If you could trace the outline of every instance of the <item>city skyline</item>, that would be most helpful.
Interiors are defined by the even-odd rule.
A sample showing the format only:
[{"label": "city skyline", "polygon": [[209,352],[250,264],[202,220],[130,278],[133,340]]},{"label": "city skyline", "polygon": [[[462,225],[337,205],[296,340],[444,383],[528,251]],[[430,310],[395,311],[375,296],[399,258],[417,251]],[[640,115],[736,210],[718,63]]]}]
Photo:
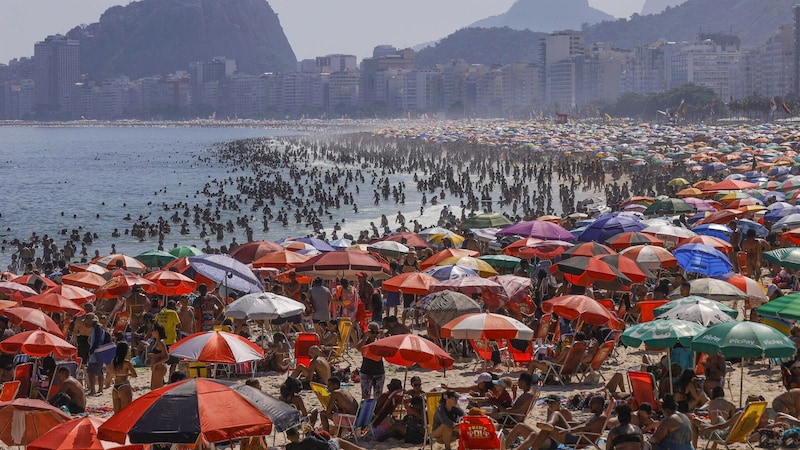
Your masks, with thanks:
[{"label": "city skyline", "polygon": [[[338,53],[354,54],[360,59],[370,56],[372,48],[377,45],[386,44],[402,47],[410,47],[440,39],[477,20],[507,11],[515,0],[438,0],[432,3],[421,0],[410,0],[403,3],[402,8],[389,9],[386,2],[376,2],[372,0],[339,0],[335,2],[324,0],[270,0],[270,5],[279,16],[281,24],[298,60]],[[78,24],[97,22],[102,13],[111,6],[129,4],[129,0],[4,0],[4,14],[0,16],[0,41],[5,42],[0,48],[0,64],[14,58],[32,56],[35,43],[44,40],[48,35],[64,33]],[[641,10],[644,0],[589,0],[591,5],[617,17],[624,17]],[[334,33],[325,35],[321,40],[319,34],[306,31],[321,29],[331,23],[345,24]],[[395,16],[391,21],[379,20],[389,11]],[[358,20],[359,34],[348,30],[354,29]],[[419,11],[426,11],[421,17]],[[364,40],[364,34],[371,37]],[[415,28],[408,27],[411,22]]]}]

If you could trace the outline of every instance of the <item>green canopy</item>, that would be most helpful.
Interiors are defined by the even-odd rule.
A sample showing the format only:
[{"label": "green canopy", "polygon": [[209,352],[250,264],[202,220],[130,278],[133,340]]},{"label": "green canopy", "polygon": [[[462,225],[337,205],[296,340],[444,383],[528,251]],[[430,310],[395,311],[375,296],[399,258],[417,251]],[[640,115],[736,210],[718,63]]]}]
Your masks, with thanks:
[{"label": "green canopy", "polygon": [[768,302],[757,308],[756,311],[759,315],[771,317],[775,317],[792,320],[800,320],[800,293],[793,294],[782,296]]},{"label": "green canopy", "polygon": [[501,254],[495,255],[487,255],[478,257],[478,259],[485,261],[493,267],[498,268],[514,268],[518,266],[521,260],[521,259],[513,256]]},{"label": "green canopy", "polygon": [[178,258],[196,256],[204,254],[204,252],[196,247],[192,246],[187,246],[183,245],[185,246],[180,246],[169,249],[169,253],[174,256]]},{"label": "green canopy", "polygon": [[687,304],[699,304],[719,309],[721,311],[735,320],[738,316],[738,311],[731,308],[717,301],[700,296],[693,295],[673,300],[653,310],[654,314],[657,317],[673,308]]},{"label": "green canopy", "polygon": [[697,212],[695,208],[684,201],[676,198],[666,198],[657,200],[643,211],[643,214],[648,215],[674,214],[691,213]]},{"label": "green canopy", "polygon": [[177,259],[177,257],[167,252],[158,250],[149,250],[134,257],[147,267],[162,267]]},{"label": "green canopy", "polygon": [[734,321],[715,325],[695,337],[691,343],[692,350],[709,354],[715,354],[720,353],[725,356],[735,358],[788,358],[793,356],[797,350],[794,342],[774,328],[760,323]]},{"label": "green canopy", "polygon": [[706,330],[706,327],[696,323],[683,320],[672,319],[674,320],[654,320],[627,327],[621,336],[621,341],[626,345],[634,348],[639,346],[643,343],[649,347],[658,349],[665,348],[670,348],[679,343],[687,348],[694,337]]},{"label": "green canopy", "polygon": [[785,268],[800,269],[800,248],[796,247],[792,247],[788,248],[782,248],[765,252],[763,252],[763,258],[769,262]]},{"label": "green canopy", "polygon": [[513,224],[508,218],[501,214],[497,213],[484,213],[466,219],[461,225],[461,229],[465,230],[477,228],[485,228],[496,227],[501,228]]}]

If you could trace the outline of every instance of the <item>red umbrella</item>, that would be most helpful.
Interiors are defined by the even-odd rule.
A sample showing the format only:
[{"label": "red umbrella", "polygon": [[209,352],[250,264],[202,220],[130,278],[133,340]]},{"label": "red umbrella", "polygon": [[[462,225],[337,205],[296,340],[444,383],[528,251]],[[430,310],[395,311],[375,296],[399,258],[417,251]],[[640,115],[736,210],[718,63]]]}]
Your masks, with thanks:
[{"label": "red umbrella", "polygon": [[377,340],[363,347],[361,352],[364,357],[376,360],[383,358],[390,363],[406,367],[416,364],[425,369],[438,370],[452,368],[455,359],[433,342],[413,334],[400,334]]},{"label": "red umbrella", "polygon": [[97,289],[108,281],[101,276],[101,275],[90,272],[79,272],[75,273],[72,273],[62,276],[62,284],[76,286],[87,289]]},{"label": "red umbrella", "polygon": [[705,192],[728,191],[741,190],[746,189],[750,189],[758,187],[758,183],[753,183],[741,180],[736,180],[728,179],[711,185],[700,189]]},{"label": "red umbrella", "polygon": [[384,291],[395,292],[400,291],[407,294],[422,295],[429,293],[431,290],[431,286],[439,282],[437,279],[427,274],[416,272],[409,272],[400,274],[384,281],[381,286]]},{"label": "red umbrella", "polygon": [[12,307],[0,311],[0,315],[8,317],[9,321],[14,324],[20,324],[25,330],[44,330],[61,338],[64,338],[63,333],[55,322],[41,310],[25,307]]},{"label": "red umbrella", "polygon": [[27,307],[36,308],[46,312],[65,313],[71,315],[85,314],[85,310],[76,303],[60,294],[53,292],[47,292],[35,296],[26,298],[21,301],[22,305]]},{"label": "red umbrella", "polygon": [[800,228],[796,228],[785,232],[781,234],[782,238],[789,241],[794,244],[800,244]]},{"label": "red umbrella", "polygon": [[129,438],[131,443],[159,443],[194,444],[200,439],[209,442],[227,441],[244,437],[269,435],[272,431],[273,422],[249,400],[221,382],[203,378],[195,378],[170,384],[142,395],[106,421],[98,430],[98,438],[123,444]]},{"label": "red umbrella", "polygon": [[133,257],[122,254],[110,254],[93,260],[92,263],[110,270],[117,268],[121,268],[136,274],[143,274],[146,270],[146,266],[138,260]]},{"label": "red umbrella", "polygon": [[468,339],[485,339],[489,340],[502,339],[515,339],[528,340],[532,339],[534,332],[524,324],[508,316],[490,313],[474,313],[460,316],[452,320],[441,327],[441,336],[445,338]]},{"label": "red umbrella", "polygon": [[287,249],[283,249],[279,251],[269,253],[253,262],[253,267],[256,268],[268,267],[281,269],[294,267],[310,259],[310,256],[304,255]]},{"label": "red umbrella", "polygon": [[55,282],[46,277],[35,274],[29,274],[27,275],[23,275],[12,280],[11,281],[22,284],[28,286],[32,288],[38,292],[41,292],[49,288],[57,287],[59,285]]},{"label": "red umbrella", "polygon": [[733,209],[724,209],[713,213],[698,222],[697,221],[697,225],[704,224],[710,224],[714,223],[719,224],[727,224],[734,220],[738,219],[744,216],[746,214],[742,211]]},{"label": "red umbrella", "polygon": [[20,351],[28,355],[36,357],[45,357],[51,354],[63,359],[70,358],[77,355],[77,349],[72,345],[61,338],[42,330],[36,330],[19,333],[0,342],[0,351],[11,354],[15,354]]},{"label": "red umbrella", "polygon": [[79,305],[89,302],[94,302],[96,295],[80,287],[68,285],[60,285],[52,289],[48,289],[45,293],[54,293],[59,294]]},{"label": "red umbrella", "polygon": [[678,248],[684,245],[696,243],[703,244],[710,246],[724,253],[731,253],[733,250],[733,246],[729,243],[719,238],[711,236],[705,235],[698,235],[692,237],[685,240],[679,245],[674,248]]},{"label": "red umbrella", "polygon": [[379,240],[384,241],[391,241],[401,243],[405,240],[404,245],[420,249],[421,248],[431,248],[430,244],[427,242],[425,238],[416,233],[408,232],[403,232],[401,233],[397,233],[386,237]]},{"label": "red umbrella", "polygon": [[186,360],[222,364],[235,364],[250,361],[256,361],[264,358],[264,351],[257,345],[245,337],[231,333],[219,331],[210,331],[192,334],[178,341],[169,348],[170,355]]},{"label": "red umbrella", "polygon": [[113,278],[117,277],[134,276],[138,276],[138,275],[130,271],[124,269],[116,268],[112,268],[106,272],[101,275],[107,281]]},{"label": "red umbrella", "polygon": [[437,282],[431,286],[431,291],[436,292],[447,290],[456,291],[467,294],[476,294],[486,291],[494,293],[499,293],[503,292],[503,287],[498,283],[487,278],[473,277],[461,277]]},{"label": "red umbrella", "polygon": [[595,300],[589,297],[581,295],[569,295],[567,296],[557,297],[542,303],[542,311],[546,313],[553,313],[561,317],[571,320],[580,318],[583,322],[599,326],[607,325],[612,328],[617,328],[620,324],[619,320],[607,309]]},{"label": "red umbrella", "polygon": [[557,240],[546,240],[524,247],[517,248],[517,255],[521,258],[529,259],[534,256],[543,259],[549,260],[559,256],[569,249],[575,246],[575,244],[569,242]]},{"label": "red umbrella", "polygon": [[99,417],[89,416],[85,417],[79,417],[56,426],[27,446],[27,450],[143,450],[143,445],[132,444],[128,441],[123,445],[107,441],[100,440],[97,435],[97,429],[107,420]]},{"label": "red umbrella", "polygon": [[245,264],[251,263],[272,252],[284,250],[282,246],[274,242],[266,241],[254,241],[239,245],[232,251],[228,255]]},{"label": "red umbrella", "polygon": [[662,247],[646,245],[636,246],[623,250],[620,254],[636,261],[642,266],[652,270],[656,270],[662,267],[666,268],[677,266],[677,260],[669,251]]},{"label": "red umbrella", "polygon": [[637,245],[654,245],[663,247],[664,243],[663,241],[654,236],[634,231],[631,231],[618,234],[606,240],[606,242],[613,250],[619,250]]},{"label": "red umbrella", "polygon": [[18,398],[12,401],[0,403],[0,440],[9,446],[18,445],[27,445],[46,433],[57,425],[70,420],[69,416],[57,408],[44,401],[25,398]]},{"label": "red umbrella", "polygon": [[216,283],[212,280],[196,272],[189,262],[188,257],[183,257],[171,262],[162,268],[162,270],[176,270],[180,273],[190,278],[199,284],[203,284],[209,287],[209,289],[213,289]]},{"label": "red umbrella", "polygon": [[578,244],[563,252],[564,257],[584,256],[587,257],[596,256],[604,254],[616,254],[616,252],[608,246],[593,241],[591,242],[586,242]]},{"label": "red umbrella", "polygon": [[550,270],[558,269],[564,274],[565,278],[571,283],[583,286],[587,286],[594,281],[613,281],[618,279],[624,284],[630,284],[631,280],[614,267],[607,263],[599,259],[582,256],[575,256],[559,262]]},{"label": "red umbrella", "polygon": [[369,276],[380,278],[387,278],[390,272],[388,265],[385,260],[379,260],[375,255],[367,252],[357,250],[349,251],[340,250],[336,251],[324,253],[313,257],[307,261],[295,267],[296,272],[319,276],[326,278],[355,278],[357,273],[363,272]]},{"label": "red umbrella", "polygon": [[651,271],[639,265],[635,260],[619,255],[602,255],[595,258],[599,259],[617,269],[635,283],[640,283],[649,278],[654,280],[656,277]]},{"label": "red umbrella", "polygon": [[467,256],[477,257],[481,254],[476,251],[465,249],[455,249],[451,248],[440,251],[434,254],[419,264],[421,270],[425,270],[436,265],[441,261],[448,258],[456,256],[460,257]]},{"label": "red umbrella", "polygon": [[501,295],[506,297],[509,302],[514,302],[514,303],[522,301],[529,295],[533,288],[533,281],[527,277],[521,277],[513,275],[500,275],[487,278],[490,280],[496,282],[502,286],[503,290]]},{"label": "red umbrella", "polygon": [[130,293],[134,286],[140,286],[145,293],[155,293],[156,289],[156,284],[144,278],[136,276],[119,276],[111,279],[97,290],[96,294],[98,298],[112,298]]},{"label": "red umbrella", "polygon": [[10,298],[23,298],[33,296],[38,294],[38,292],[31,288],[25,285],[12,281],[2,281],[0,284],[0,293]]},{"label": "red umbrella", "polygon": [[542,239],[530,237],[526,237],[515,241],[510,244],[503,249],[503,253],[507,255],[520,257],[520,250],[531,247],[536,244],[544,242]]},{"label": "red umbrella", "polygon": [[198,284],[195,281],[188,277],[179,273],[168,270],[160,270],[148,274],[143,277],[155,284],[155,293],[160,295],[173,296],[178,296],[192,293]]}]

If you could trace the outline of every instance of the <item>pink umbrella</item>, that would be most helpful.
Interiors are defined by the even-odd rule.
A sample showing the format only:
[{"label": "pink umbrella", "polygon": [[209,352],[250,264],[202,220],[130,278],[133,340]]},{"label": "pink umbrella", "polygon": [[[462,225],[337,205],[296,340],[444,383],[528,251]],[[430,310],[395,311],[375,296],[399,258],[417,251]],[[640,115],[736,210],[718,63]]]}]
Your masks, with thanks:
[{"label": "pink umbrella", "polygon": [[574,241],[575,237],[568,231],[559,225],[547,221],[539,220],[526,221],[515,224],[498,231],[497,235],[517,235],[545,240],[551,240]]},{"label": "pink umbrella", "polygon": [[338,250],[340,251],[328,252],[316,256],[296,266],[294,270],[298,273],[320,276],[324,278],[355,278],[357,273],[363,272],[369,276],[380,278],[388,278],[389,270],[388,263],[384,260],[380,259],[371,253],[357,250],[350,251]]},{"label": "pink umbrella", "polygon": [[436,292],[446,290],[456,291],[467,294],[474,294],[486,291],[494,293],[499,293],[503,292],[503,286],[498,283],[487,278],[475,277],[461,277],[438,282],[431,286],[431,291]]},{"label": "pink umbrella", "polygon": [[699,212],[716,212],[718,209],[709,201],[694,197],[687,197],[682,200],[693,207]]},{"label": "pink umbrella", "polygon": [[36,295],[38,294],[35,290],[25,285],[16,282],[10,281],[2,281],[0,284],[0,293],[9,297],[13,297],[19,299]]},{"label": "pink umbrella", "polygon": [[531,279],[526,277],[521,277],[513,275],[498,275],[487,279],[496,282],[502,286],[503,290],[500,295],[505,297],[509,302],[519,302],[524,300],[529,294],[533,288],[533,283]]}]

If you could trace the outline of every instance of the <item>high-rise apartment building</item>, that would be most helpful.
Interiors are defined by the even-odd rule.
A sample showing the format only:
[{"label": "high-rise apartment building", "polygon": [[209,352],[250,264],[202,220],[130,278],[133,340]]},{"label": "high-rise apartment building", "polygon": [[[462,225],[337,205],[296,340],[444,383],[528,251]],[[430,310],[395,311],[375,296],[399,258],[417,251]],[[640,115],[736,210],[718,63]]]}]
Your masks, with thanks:
[{"label": "high-rise apartment building", "polygon": [[61,35],[53,35],[48,37],[43,41],[36,43],[34,49],[34,67],[35,103],[37,110],[50,113],[67,111],[70,105],[70,93],[73,87],[80,79],[80,41],[68,39]]}]

